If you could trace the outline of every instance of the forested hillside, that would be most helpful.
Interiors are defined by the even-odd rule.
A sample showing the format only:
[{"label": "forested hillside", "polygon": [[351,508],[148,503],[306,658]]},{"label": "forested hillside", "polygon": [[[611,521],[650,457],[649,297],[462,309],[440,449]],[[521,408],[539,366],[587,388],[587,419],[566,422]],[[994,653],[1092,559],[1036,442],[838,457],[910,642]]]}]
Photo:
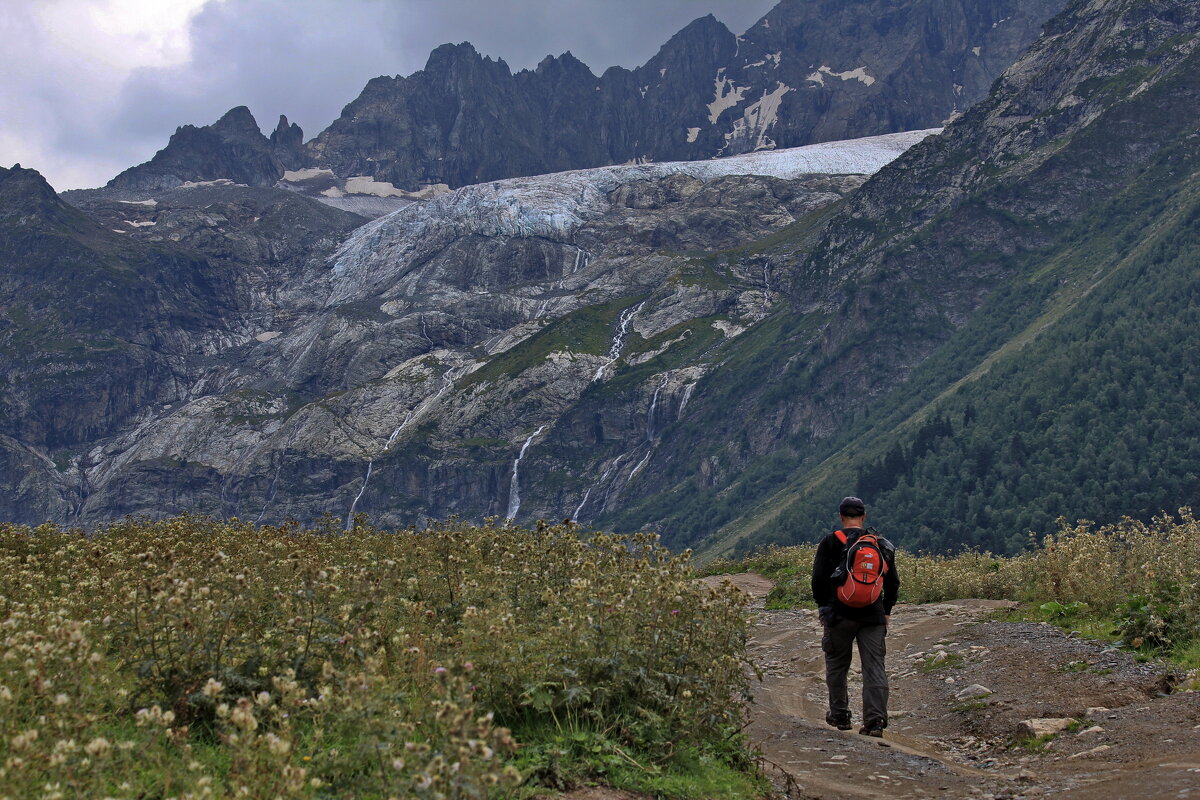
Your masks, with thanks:
[{"label": "forested hillside", "polygon": [[[815,473],[830,493],[845,485],[869,498],[881,524],[890,523],[909,546],[942,550],[974,546],[1012,553],[1025,545],[1028,531],[1048,532],[1059,515],[1108,522],[1127,516],[1143,519],[1193,503],[1200,494],[1200,272],[1200,137],[1186,135],[1162,151],[1139,179],[1070,229],[1061,246],[1026,254],[1019,277],[994,297],[966,328],[913,375],[887,406],[863,421],[840,455]],[[799,532],[816,534],[829,515],[815,493],[767,525],[757,541],[793,541]],[[1021,320],[1021,330],[994,348],[995,333],[1012,327]],[[1185,88],[1176,84],[1159,94],[1163,102]],[[914,408],[916,398],[930,398],[930,404]],[[977,359],[961,381],[955,376]]]},{"label": "forested hillside", "polygon": [[[666,511],[685,531],[708,517],[724,528],[702,546],[708,553],[743,552],[765,543],[807,541],[827,529],[838,498],[854,490],[864,494],[881,525],[892,526],[911,548],[985,547],[1009,553],[1025,545],[1028,532],[1047,533],[1059,515],[1105,521],[1175,510],[1196,498],[1194,368],[1196,350],[1196,210],[1200,147],[1194,110],[1200,100],[1195,8],[1181,3],[1074,2],[980,106],[884,170],[851,197],[791,270],[794,313],[778,323],[778,337],[760,336],[759,378],[748,369],[726,379],[759,390],[757,417],[767,422],[808,410],[783,448],[754,460],[726,485]],[[781,352],[787,341],[791,360],[766,358]],[[736,520],[735,507],[754,509]]]}]

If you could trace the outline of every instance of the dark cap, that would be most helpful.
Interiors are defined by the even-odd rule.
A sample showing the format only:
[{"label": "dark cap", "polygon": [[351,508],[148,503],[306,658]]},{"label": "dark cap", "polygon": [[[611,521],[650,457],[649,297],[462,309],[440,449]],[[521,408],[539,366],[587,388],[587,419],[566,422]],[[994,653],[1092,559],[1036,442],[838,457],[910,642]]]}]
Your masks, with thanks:
[{"label": "dark cap", "polygon": [[865,515],[865,504],[859,497],[849,496],[840,501],[839,512],[841,516],[856,517]]}]

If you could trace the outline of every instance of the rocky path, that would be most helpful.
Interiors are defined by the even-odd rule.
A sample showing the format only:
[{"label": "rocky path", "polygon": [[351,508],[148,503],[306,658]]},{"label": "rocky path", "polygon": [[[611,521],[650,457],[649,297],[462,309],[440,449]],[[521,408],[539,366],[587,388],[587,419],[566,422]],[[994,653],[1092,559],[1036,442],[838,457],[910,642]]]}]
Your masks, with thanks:
[{"label": "rocky path", "polygon": [[[1045,624],[996,622],[991,619],[1004,602],[969,600],[896,608],[888,638],[888,667],[891,678],[891,724],[882,740],[835,730],[824,723],[825,695],[819,623],[813,610],[764,611],[760,603],[772,584],[760,575],[739,575],[705,579],[717,582],[728,579],[755,598],[757,608],[750,653],[763,672],[750,712],[750,733],[781,790],[792,798],[1026,798],[1044,796],[1098,800],[1125,798],[1200,798],[1200,692],[1169,693],[1170,680],[1160,667],[1135,663],[1128,654],[1074,637]],[[1021,726],[1025,720],[1062,720],[1045,726],[1070,726],[1035,744]],[[852,709],[859,703],[856,655],[851,677]]]}]

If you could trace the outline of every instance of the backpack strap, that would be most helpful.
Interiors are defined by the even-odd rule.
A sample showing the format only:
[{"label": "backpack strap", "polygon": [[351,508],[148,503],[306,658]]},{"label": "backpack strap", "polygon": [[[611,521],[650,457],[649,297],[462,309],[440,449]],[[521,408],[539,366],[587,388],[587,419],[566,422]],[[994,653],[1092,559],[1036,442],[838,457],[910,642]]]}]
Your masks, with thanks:
[{"label": "backpack strap", "polygon": [[847,545],[848,538],[844,531],[840,529],[834,532],[835,537],[839,540],[842,545]]}]

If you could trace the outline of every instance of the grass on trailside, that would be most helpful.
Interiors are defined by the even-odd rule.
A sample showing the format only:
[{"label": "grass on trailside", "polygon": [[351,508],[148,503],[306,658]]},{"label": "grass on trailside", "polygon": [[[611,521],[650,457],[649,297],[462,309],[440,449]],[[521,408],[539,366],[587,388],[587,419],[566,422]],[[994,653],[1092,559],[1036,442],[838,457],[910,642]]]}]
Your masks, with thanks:
[{"label": "grass on trailside", "polygon": [[[1013,600],[1021,604],[1003,615],[1005,619],[1046,621],[1093,638],[1116,641],[1137,652],[1141,658],[1164,657],[1187,670],[1200,669],[1200,525],[1188,509],[1181,509],[1179,517],[1162,516],[1148,523],[1127,519],[1118,524],[1099,527],[1083,522],[1072,526],[1060,520],[1060,529],[1018,556],[1006,557],[973,551],[947,556],[897,552],[897,568],[901,577],[901,602],[923,603],[966,598]],[[704,569],[709,574],[755,571],[777,582],[766,600],[767,608],[813,607],[810,588],[814,544],[789,547],[771,547],[738,561],[716,560]]]}]

